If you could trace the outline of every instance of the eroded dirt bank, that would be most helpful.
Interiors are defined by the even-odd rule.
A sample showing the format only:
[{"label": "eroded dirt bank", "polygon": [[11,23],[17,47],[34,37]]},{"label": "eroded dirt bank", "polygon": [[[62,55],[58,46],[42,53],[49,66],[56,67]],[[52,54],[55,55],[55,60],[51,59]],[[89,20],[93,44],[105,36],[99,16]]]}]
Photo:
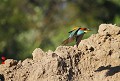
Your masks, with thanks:
[{"label": "eroded dirt bank", "polygon": [[120,81],[120,27],[110,24],[101,24],[99,27],[98,33],[96,34],[91,35],[88,39],[82,40],[80,44],[79,43],[79,48],[74,47],[70,46],[61,46],[57,47],[55,51],[52,51],[50,50],[47,52],[42,51],[40,48],[37,48],[33,51],[32,56],[33,54],[33,59],[25,59],[23,62],[14,60],[13,59],[9,59],[5,61],[5,64],[0,65],[0,75],[1,81]]}]

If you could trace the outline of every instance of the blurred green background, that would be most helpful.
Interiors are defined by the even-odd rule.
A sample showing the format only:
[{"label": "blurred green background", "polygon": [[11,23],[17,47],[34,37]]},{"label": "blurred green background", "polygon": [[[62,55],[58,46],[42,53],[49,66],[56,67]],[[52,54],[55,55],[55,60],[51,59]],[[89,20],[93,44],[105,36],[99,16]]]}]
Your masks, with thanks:
[{"label": "blurred green background", "polygon": [[68,31],[69,31],[75,26],[79,26],[86,27],[92,30],[93,31],[89,33],[84,36],[84,39],[88,37],[92,34],[97,32],[98,28],[98,26],[102,23],[110,23],[120,25],[120,0],[0,0],[0,56],[6,56],[6,58],[11,58],[19,60],[20,59],[24,59],[28,57],[32,57],[32,51],[36,48],[40,48],[46,51],[49,49],[54,51],[56,47],[60,45],[62,41],[68,37]]}]

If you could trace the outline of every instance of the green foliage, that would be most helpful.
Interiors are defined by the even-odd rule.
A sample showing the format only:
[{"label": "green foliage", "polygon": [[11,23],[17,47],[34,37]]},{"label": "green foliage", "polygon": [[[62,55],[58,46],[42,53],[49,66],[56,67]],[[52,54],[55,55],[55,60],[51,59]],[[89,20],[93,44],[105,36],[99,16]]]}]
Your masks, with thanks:
[{"label": "green foliage", "polygon": [[[56,50],[54,49],[58,46],[62,44],[60,43],[68,37],[68,31],[69,31],[75,26],[87,27],[88,28],[92,30],[92,31],[85,35],[83,39],[87,38],[92,34],[97,32],[98,26],[99,24],[104,23],[111,23],[115,24],[120,25],[119,20],[120,22],[120,7],[119,0],[69,0],[22,0],[24,1],[18,0],[1,0],[0,3],[0,50],[1,56],[3,55],[7,57],[8,58],[23,59],[27,57],[31,57],[31,54],[34,49],[39,47],[46,51],[49,49]],[[69,45],[72,45],[76,43],[73,43]]]},{"label": "green foliage", "polygon": [[118,14],[116,17],[115,15],[114,23],[118,26],[120,26],[120,16]]}]

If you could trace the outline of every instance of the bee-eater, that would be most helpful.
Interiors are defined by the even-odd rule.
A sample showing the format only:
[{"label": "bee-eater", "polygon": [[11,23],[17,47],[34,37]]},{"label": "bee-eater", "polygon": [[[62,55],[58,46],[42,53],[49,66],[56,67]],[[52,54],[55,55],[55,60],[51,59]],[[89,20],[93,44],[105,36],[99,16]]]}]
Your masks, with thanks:
[{"label": "bee-eater", "polygon": [[71,42],[75,39],[76,39],[76,42],[77,48],[82,39],[83,35],[89,31],[91,31],[87,28],[83,28],[77,27],[79,28],[76,28],[70,31],[69,33],[70,33],[68,38],[61,43],[65,45]]}]

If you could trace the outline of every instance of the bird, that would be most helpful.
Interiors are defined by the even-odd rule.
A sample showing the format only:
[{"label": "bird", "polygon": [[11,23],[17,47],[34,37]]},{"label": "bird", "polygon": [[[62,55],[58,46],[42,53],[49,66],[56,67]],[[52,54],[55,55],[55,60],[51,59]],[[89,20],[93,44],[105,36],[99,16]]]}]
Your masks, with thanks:
[{"label": "bird", "polygon": [[2,60],[2,64],[5,64],[6,57],[2,56],[1,59]]},{"label": "bird", "polygon": [[64,45],[65,45],[75,40],[76,38],[76,42],[77,48],[80,42],[81,42],[82,38],[86,32],[87,33],[89,31],[91,31],[87,28],[75,27],[74,29],[69,32],[69,37],[61,43]]}]

